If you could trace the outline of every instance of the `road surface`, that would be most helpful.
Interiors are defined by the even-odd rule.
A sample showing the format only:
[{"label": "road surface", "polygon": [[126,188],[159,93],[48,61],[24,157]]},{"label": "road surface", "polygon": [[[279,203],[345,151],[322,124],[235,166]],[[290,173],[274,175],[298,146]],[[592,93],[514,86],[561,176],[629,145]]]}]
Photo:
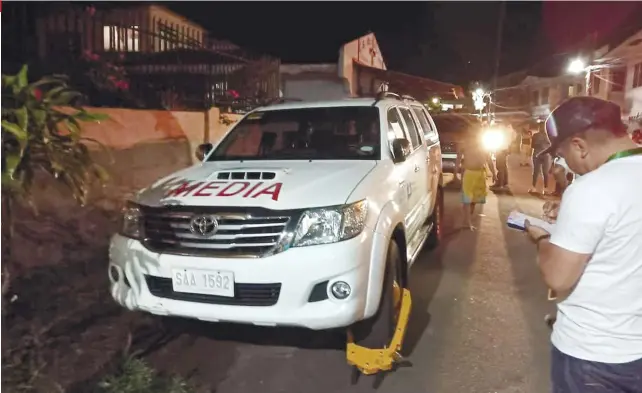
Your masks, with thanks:
[{"label": "road surface", "polygon": [[[532,214],[540,214],[542,201],[527,194],[528,169],[512,167],[512,195],[490,195],[477,220],[478,231],[472,233],[455,230],[459,217],[458,192],[450,189],[446,192],[446,237],[441,247],[434,252],[424,252],[412,268],[411,281],[413,309],[405,350],[414,366],[401,369],[386,377],[378,392],[475,393],[542,393],[548,391],[549,333],[543,317],[554,308],[546,299],[546,291],[536,266],[534,248],[522,234],[505,226],[506,215],[515,207]],[[292,329],[283,331],[249,326],[215,325],[189,322],[180,336],[150,355],[149,360],[158,368],[183,375],[209,391],[220,393],[260,392],[265,393],[290,392],[373,392],[372,379],[365,377],[356,385],[350,385],[350,368],[335,336]]]}]

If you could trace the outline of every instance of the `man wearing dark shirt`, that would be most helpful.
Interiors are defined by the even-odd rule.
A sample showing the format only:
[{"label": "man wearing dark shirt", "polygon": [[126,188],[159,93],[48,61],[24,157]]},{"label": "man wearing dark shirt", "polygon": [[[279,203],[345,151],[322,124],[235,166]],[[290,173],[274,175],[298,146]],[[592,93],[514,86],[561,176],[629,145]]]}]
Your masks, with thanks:
[{"label": "man wearing dark shirt", "polygon": [[539,155],[539,153],[544,151],[550,146],[550,142],[546,133],[541,130],[541,126],[537,128],[539,129],[533,134],[531,144],[532,147],[531,152],[533,168],[532,171],[532,188],[528,191],[532,193],[537,193],[537,183],[541,173],[543,179],[543,194],[546,193],[549,171],[551,167],[551,157],[549,153]]}]

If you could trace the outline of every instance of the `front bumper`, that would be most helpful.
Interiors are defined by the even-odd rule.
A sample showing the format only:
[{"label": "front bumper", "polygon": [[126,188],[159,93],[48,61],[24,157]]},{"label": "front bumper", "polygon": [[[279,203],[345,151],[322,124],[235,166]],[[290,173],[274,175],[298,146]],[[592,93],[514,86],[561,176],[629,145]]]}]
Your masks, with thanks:
[{"label": "front bumper", "polygon": [[[116,281],[110,273],[111,294],[119,304],[132,310],[142,310],[153,314],[191,318],[213,322],[227,322],[244,323],[265,326],[297,326],[317,330],[347,326],[364,318],[368,289],[372,245],[378,234],[365,230],[362,234],[352,239],[332,244],[295,248],[269,257],[252,259],[214,258],[160,254],[148,250],[138,241],[117,235],[112,238],[110,249],[110,269],[116,269],[120,274]],[[234,272],[236,295],[247,299],[215,298],[199,295],[195,297],[172,291],[171,268],[207,269]],[[349,284],[352,290],[348,299],[338,300],[332,296],[329,288],[335,281],[343,281]],[[247,305],[248,296],[255,300],[259,291],[264,300],[261,304]],[[317,294],[325,288],[324,300],[310,301],[313,290]]]},{"label": "front bumper", "polygon": [[457,156],[458,155],[454,154],[443,153],[442,156],[442,171],[445,173],[450,173],[452,174],[456,172],[456,160]]}]

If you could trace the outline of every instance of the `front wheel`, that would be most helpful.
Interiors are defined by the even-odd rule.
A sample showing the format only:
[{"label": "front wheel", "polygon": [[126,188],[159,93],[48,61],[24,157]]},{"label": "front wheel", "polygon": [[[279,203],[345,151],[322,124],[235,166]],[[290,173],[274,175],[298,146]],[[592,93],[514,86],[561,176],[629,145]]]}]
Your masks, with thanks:
[{"label": "front wheel", "polygon": [[396,328],[400,311],[402,291],[402,271],[403,267],[401,253],[398,246],[394,240],[389,243],[382,290],[379,307],[376,314],[372,317],[366,320],[358,322],[353,326],[353,330],[355,342],[359,345],[368,348],[382,348],[386,347],[390,344]]}]

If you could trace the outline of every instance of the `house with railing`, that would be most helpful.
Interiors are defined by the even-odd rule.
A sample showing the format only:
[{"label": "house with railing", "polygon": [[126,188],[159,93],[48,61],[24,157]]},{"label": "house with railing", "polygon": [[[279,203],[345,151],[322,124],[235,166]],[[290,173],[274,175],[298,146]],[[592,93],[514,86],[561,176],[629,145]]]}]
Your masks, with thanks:
[{"label": "house with railing", "polygon": [[[83,92],[87,91],[94,106],[115,105],[109,99],[111,93],[123,106],[176,109],[202,109],[216,105],[235,111],[247,110],[279,96],[279,60],[268,56],[251,53],[227,41],[211,37],[205,28],[163,6],[153,4],[131,5],[123,3],[103,4],[99,7],[86,7],[73,4],[50,4],[46,7],[39,4],[37,9],[27,3],[9,3],[3,11],[3,37],[12,37],[11,41],[3,38],[3,67],[28,63],[40,73],[65,73],[75,80]],[[93,94],[90,84],[103,86],[102,92]]]},{"label": "house with railing", "polygon": [[622,107],[623,118],[642,118],[642,29],[624,40],[618,45],[604,50],[600,55],[596,56],[591,66],[590,81],[590,95],[613,101]]}]

